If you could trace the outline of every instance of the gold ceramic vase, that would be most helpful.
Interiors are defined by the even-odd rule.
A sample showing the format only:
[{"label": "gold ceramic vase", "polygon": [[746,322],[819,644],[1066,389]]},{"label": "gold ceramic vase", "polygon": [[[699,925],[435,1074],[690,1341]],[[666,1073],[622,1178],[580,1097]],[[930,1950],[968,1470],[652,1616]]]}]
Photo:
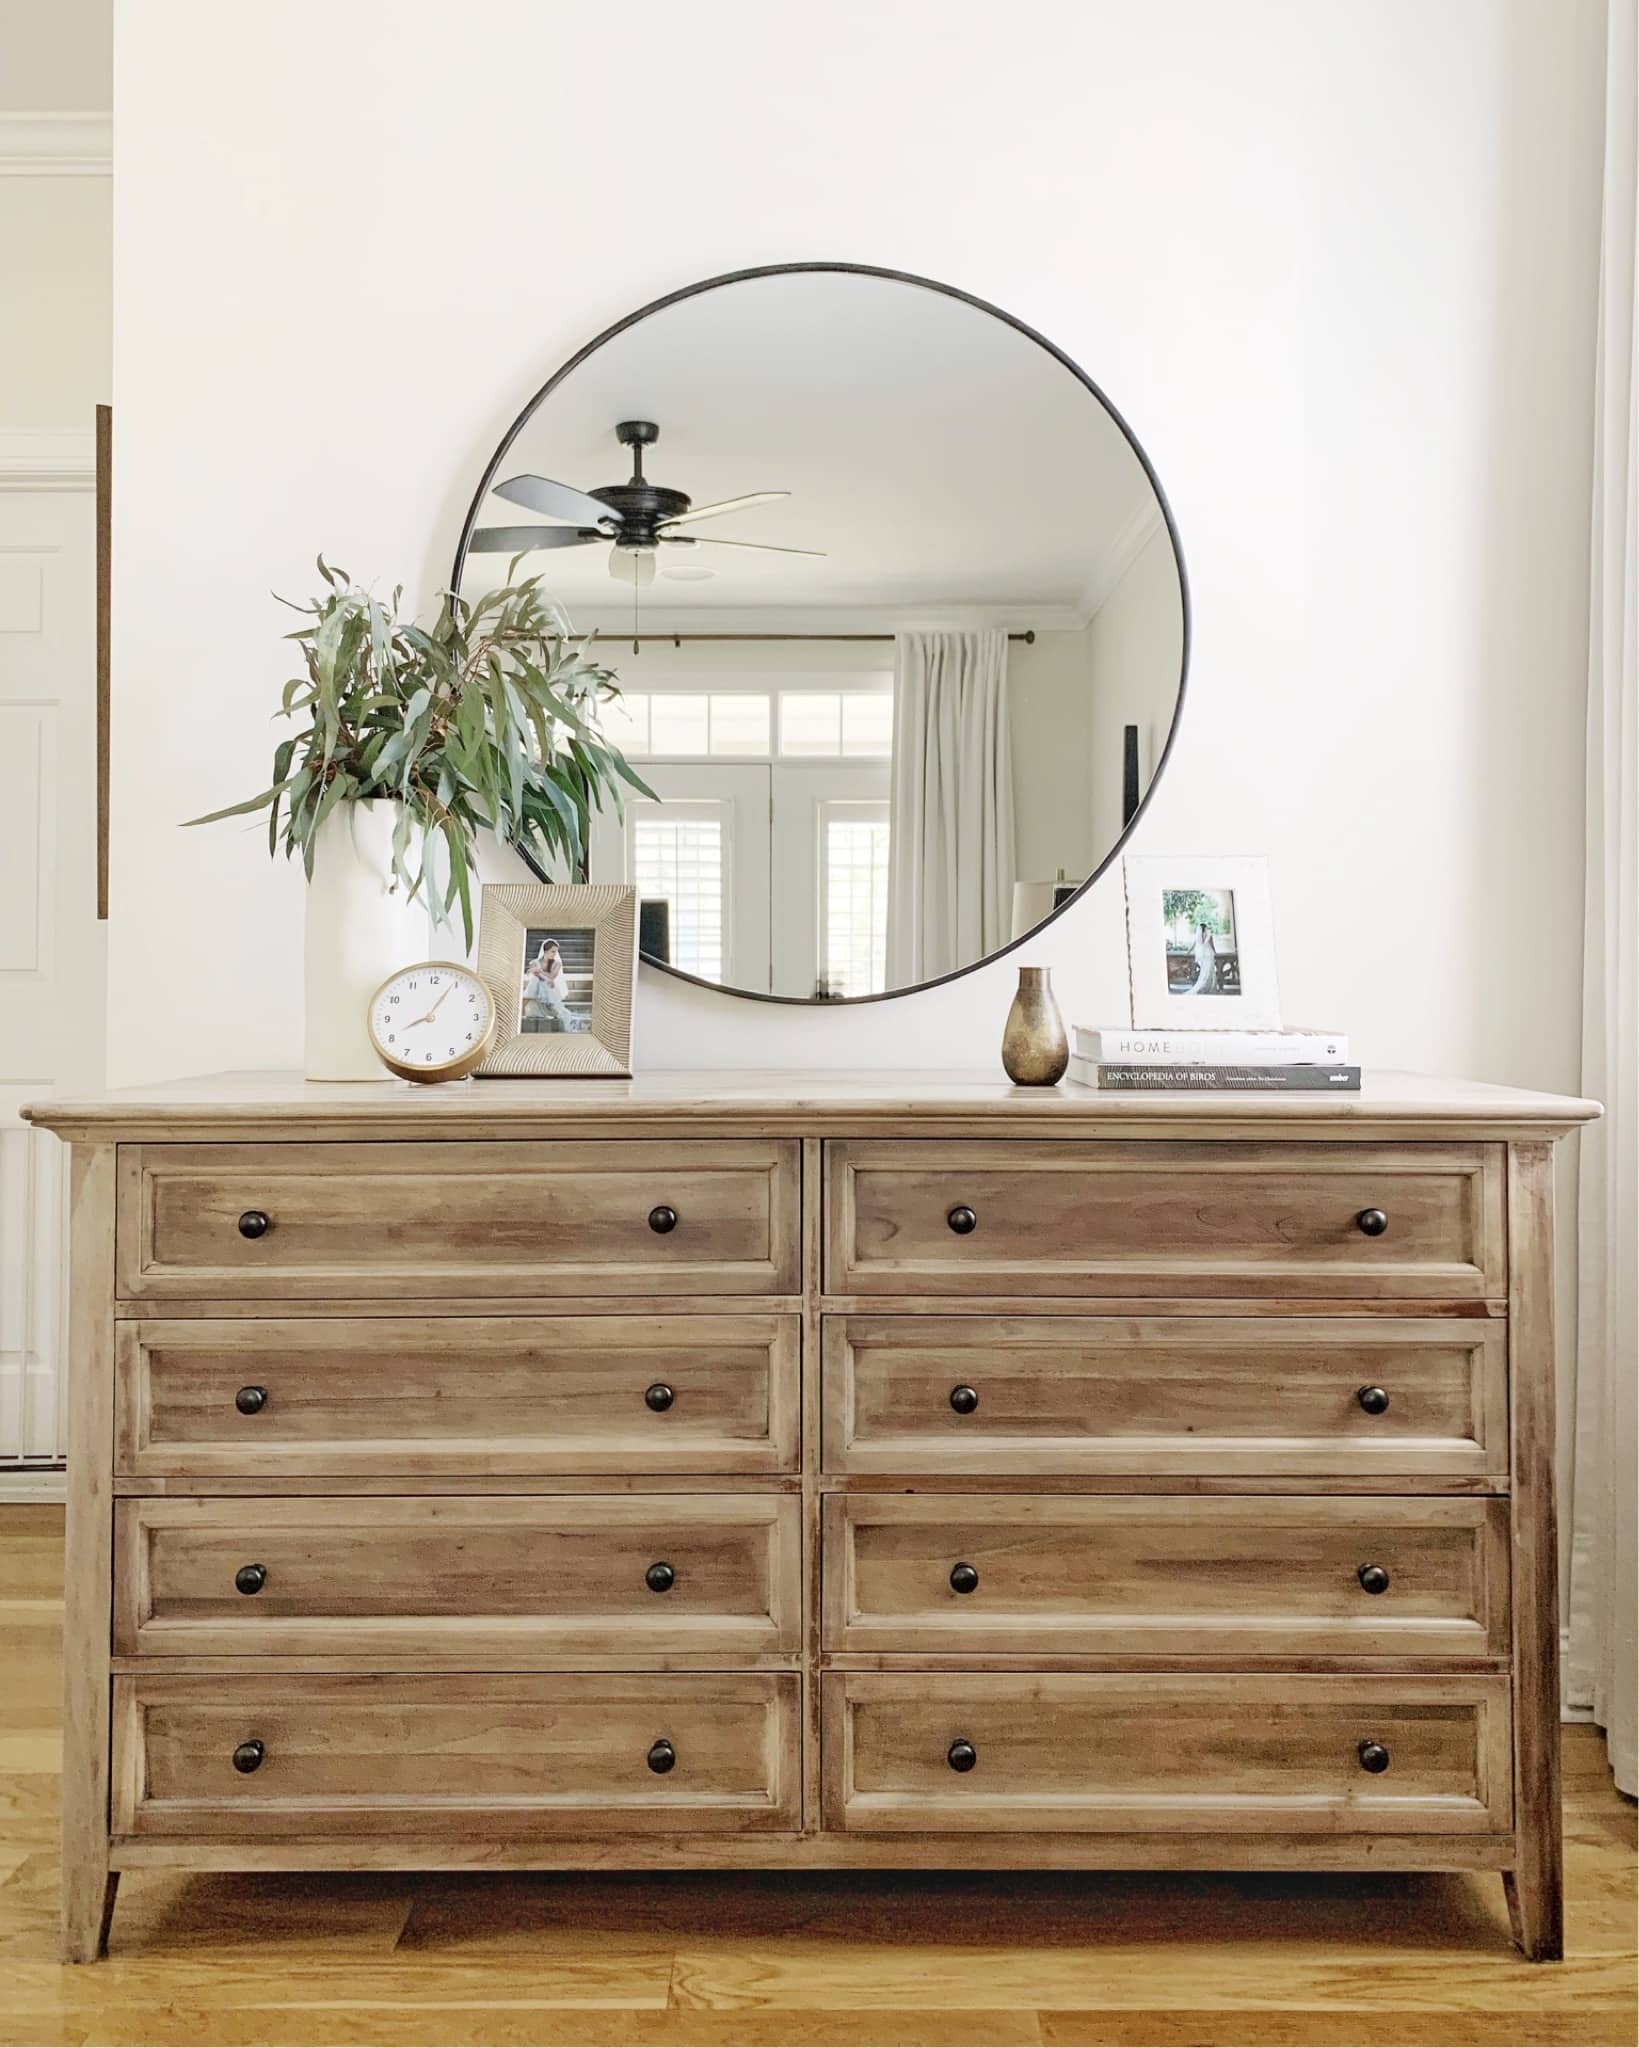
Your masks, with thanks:
[{"label": "gold ceramic vase", "polygon": [[1050,969],[1023,967],[1019,971],[1019,987],[1009,1012],[1002,1043],[1002,1062],[1008,1078],[1019,1086],[1054,1086],[1062,1079],[1068,1065],[1068,1042],[1063,1020],[1051,990]]}]

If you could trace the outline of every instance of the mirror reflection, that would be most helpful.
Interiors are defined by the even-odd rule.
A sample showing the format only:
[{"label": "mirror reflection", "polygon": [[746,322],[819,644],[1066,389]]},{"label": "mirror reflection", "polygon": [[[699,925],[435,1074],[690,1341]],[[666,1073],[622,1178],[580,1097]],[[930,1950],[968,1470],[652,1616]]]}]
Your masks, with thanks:
[{"label": "mirror reflection", "polygon": [[754,994],[841,1001],[906,989],[965,970],[1032,929],[1109,858],[1161,763],[1181,694],[1185,631],[1181,569],[1163,505],[1123,427],[1077,373],[1009,320],[928,284],[868,273],[811,267],[717,284],[653,310],[610,336],[545,391],[502,449],[476,502],[456,582],[469,599],[500,583],[520,551],[582,631],[595,630],[624,691],[606,726],[657,794],[595,822],[588,879],[637,883],[644,956],[712,983]]}]

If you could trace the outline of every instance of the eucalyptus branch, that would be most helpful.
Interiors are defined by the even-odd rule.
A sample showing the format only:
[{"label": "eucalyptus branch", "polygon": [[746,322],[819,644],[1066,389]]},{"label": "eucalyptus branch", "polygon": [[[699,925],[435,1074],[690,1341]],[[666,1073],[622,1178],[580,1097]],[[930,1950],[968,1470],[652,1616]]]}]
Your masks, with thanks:
[{"label": "eucalyptus branch", "polygon": [[[402,586],[385,605],[320,557],[317,564],[326,592],[298,610],[309,622],[292,633],[303,671],[284,685],[278,717],[307,723],[275,748],[271,785],[258,795],[187,823],[195,825],[267,810],[269,851],[300,856],[311,879],[319,829],[338,802],[384,800],[402,805],[393,843],[393,883],[413,900],[429,876],[429,847],[438,840],[449,855],[444,912],[459,903],[468,947],[473,937],[471,880],[478,829],[577,871],[585,856],[583,821],[591,808],[622,810],[623,786],[653,794],[599,730],[598,713],[620,695],[613,672],[592,659],[590,640],[577,640],[560,606],[542,594],[539,577],[526,578],[471,602],[449,592],[430,629],[399,618]],[[411,840],[419,834],[419,864],[411,871]]]}]

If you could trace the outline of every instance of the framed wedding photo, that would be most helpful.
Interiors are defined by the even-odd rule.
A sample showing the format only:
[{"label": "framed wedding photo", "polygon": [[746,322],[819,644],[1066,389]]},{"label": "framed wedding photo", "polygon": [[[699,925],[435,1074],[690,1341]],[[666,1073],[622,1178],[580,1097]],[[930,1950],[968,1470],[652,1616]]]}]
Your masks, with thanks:
[{"label": "framed wedding photo", "polygon": [[482,891],[477,967],[496,1004],[495,1044],[478,1071],[481,1077],[539,1075],[629,1077],[637,955],[637,891],[631,885],[487,884]]},{"label": "framed wedding photo", "polygon": [[1279,1030],[1280,1018],[1273,925],[1266,864],[1261,857],[1144,856],[1124,858],[1131,1020],[1135,1030],[1218,1029]]}]

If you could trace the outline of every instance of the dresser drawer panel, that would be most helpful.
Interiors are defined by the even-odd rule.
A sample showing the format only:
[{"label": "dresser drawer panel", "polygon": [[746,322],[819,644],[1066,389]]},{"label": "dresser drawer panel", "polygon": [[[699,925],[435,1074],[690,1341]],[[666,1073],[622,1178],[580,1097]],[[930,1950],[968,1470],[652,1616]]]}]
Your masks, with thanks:
[{"label": "dresser drawer panel", "polygon": [[835,1829],[917,1831],[1310,1832],[1332,1834],[1506,1831],[1512,1812],[1507,1679],[1504,1675],[1363,1677],[913,1673],[828,1675],[824,1681],[825,1821]]},{"label": "dresser drawer panel", "polygon": [[827,1288],[842,1295],[969,1295],[1479,1299],[1505,1292],[1500,1149],[1474,1145],[1345,1146],[1318,1144],[997,1141],[835,1141],[827,1146]]},{"label": "dresser drawer panel", "polygon": [[1499,1320],[1310,1318],[922,1317],[859,1314],[824,1319],[825,1465],[834,1472],[975,1475],[1170,1475],[1502,1478],[1508,1473],[1506,1326]]},{"label": "dresser drawer panel", "polygon": [[617,1474],[770,1473],[797,1469],[799,1318],[750,1313],[738,1316],[127,1321],[117,1325],[116,1470],[125,1475]]},{"label": "dresser drawer panel", "polygon": [[120,1502],[116,1516],[115,1647],[122,1654],[208,1655],[361,1654],[472,1656],[793,1653],[800,1645],[801,1503],[791,1494],[623,1497],[360,1499],[137,1499]]},{"label": "dresser drawer panel", "polygon": [[596,1144],[521,1141],[122,1146],[118,1230],[119,1288],[132,1300],[481,1296],[791,1294],[798,1288],[798,1148],[795,1141],[679,1141],[665,1144],[615,1140]]},{"label": "dresser drawer panel", "polygon": [[691,1674],[205,1679],[141,1675],[116,1678],[114,1696],[113,1827],[115,1834],[184,1837],[591,1833],[795,1830],[800,1824],[799,1680],[793,1675]]},{"label": "dresser drawer panel", "polygon": [[1414,1660],[1503,1657],[1508,1647],[1507,1504],[1498,1500],[984,1496],[860,1494],[826,1496],[824,1531],[826,1647],[838,1653],[1058,1656],[1092,1653],[1142,1660],[1148,1655],[1278,1658],[1373,1656]]}]

